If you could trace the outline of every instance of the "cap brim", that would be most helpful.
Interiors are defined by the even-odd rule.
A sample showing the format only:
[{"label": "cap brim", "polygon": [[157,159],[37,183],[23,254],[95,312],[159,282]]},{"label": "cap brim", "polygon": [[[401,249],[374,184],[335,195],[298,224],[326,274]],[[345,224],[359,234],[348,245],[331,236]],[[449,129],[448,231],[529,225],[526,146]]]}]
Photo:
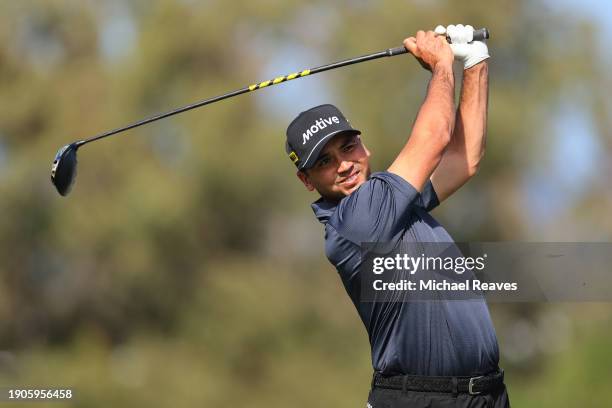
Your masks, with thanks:
[{"label": "cap brim", "polygon": [[320,140],[316,144],[307,157],[298,167],[299,170],[303,170],[311,168],[314,164],[318,158],[324,148],[329,141],[335,136],[339,134],[344,134],[344,133],[357,135],[362,133],[358,130],[354,129],[342,129],[331,133]]}]

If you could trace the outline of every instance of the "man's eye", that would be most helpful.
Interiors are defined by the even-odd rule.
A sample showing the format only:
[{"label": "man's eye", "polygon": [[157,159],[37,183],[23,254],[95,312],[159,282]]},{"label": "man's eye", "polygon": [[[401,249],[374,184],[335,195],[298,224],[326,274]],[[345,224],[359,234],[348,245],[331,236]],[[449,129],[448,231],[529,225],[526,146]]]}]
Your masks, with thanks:
[{"label": "man's eye", "polygon": [[317,163],[317,167],[321,167],[327,165],[330,161],[330,159],[328,158],[321,158]]},{"label": "man's eye", "polygon": [[354,149],[356,145],[356,143],[352,143],[348,145],[347,144],[344,148],[344,151],[350,151]]}]

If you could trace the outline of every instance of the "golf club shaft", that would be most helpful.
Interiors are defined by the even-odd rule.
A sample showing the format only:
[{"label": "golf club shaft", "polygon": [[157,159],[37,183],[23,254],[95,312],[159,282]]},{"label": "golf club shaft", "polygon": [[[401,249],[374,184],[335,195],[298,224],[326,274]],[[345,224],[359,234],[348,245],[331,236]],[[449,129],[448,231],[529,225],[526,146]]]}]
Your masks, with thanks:
[{"label": "golf club shaft", "polygon": [[404,47],[398,47],[396,48],[387,50],[350,59],[310,69],[307,69],[258,83],[221,95],[178,108],[172,111],[161,114],[136,122],[124,127],[115,129],[92,137],[87,139],[76,142],[77,148],[87,143],[119,133],[128,130],[162,119],[209,104],[269,86],[310,75],[337,68],[387,56],[392,56],[408,52]]},{"label": "golf club shaft", "polygon": [[[159,120],[206,105],[239,95],[291,80],[318,73],[350,65],[384,57],[388,57],[403,54],[408,52],[404,46],[400,46],[382,51],[325,65],[310,69],[307,69],[258,83],[218,96],[214,97],[181,107],[169,112],[164,113],[133,123],[124,127],[119,128],[82,140],[75,142],[77,148],[85,144]],[[474,40],[481,40],[489,38],[489,34],[488,29],[484,28],[479,30],[474,30]]]}]

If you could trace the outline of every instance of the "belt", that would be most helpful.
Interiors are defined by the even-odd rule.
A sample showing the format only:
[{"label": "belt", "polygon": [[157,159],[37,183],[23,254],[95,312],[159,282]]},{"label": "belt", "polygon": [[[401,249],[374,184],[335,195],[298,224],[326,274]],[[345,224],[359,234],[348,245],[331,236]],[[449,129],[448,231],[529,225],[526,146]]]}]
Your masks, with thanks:
[{"label": "belt", "polygon": [[373,374],[372,387],[410,391],[453,393],[453,394],[464,393],[472,395],[478,395],[483,393],[487,393],[503,386],[504,372],[501,370],[486,375],[471,377],[432,376],[400,375],[386,377],[377,372]]}]

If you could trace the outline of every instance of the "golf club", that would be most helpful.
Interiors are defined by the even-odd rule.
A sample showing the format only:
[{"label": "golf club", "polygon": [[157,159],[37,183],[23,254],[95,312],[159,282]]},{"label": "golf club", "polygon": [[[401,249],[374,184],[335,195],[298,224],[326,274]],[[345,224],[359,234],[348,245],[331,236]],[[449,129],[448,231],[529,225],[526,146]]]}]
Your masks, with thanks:
[{"label": "golf club", "polygon": [[[80,140],[64,146],[58,150],[53,162],[51,172],[51,180],[60,195],[65,196],[69,194],[76,179],[77,155],[77,149],[88,143],[150,123],[174,115],[209,104],[269,86],[329,70],[379,58],[400,55],[408,52],[404,45],[382,51],[321,66],[296,72],[269,80],[251,85],[235,91],[211,98],[142,120],[121,128],[115,129],[86,139]],[[484,40],[489,38],[489,31],[485,28],[473,31],[473,40]],[[448,36],[449,43],[451,42]]]}]

